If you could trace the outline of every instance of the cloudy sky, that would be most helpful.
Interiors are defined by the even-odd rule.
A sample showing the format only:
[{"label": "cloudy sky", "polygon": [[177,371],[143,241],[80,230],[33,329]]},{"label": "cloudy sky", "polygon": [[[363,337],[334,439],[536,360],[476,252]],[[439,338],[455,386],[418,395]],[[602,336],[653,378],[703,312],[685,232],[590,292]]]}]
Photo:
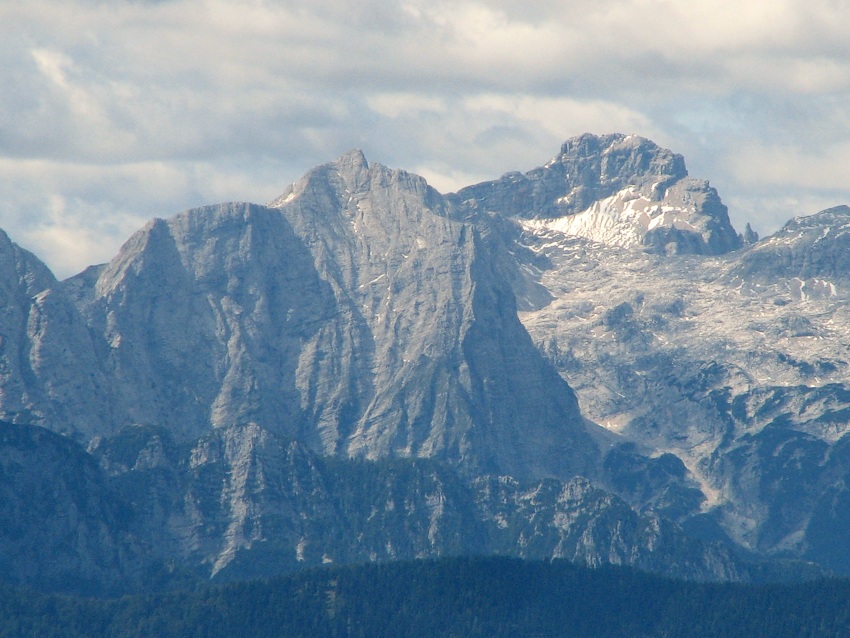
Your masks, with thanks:
[{"label": "cloudy sky", "polygon": [[513,170],[529,170],[555,156],[562,141],[580,133],[634,132],[685,155],[691,174],[712,181],[740,230],[748,220],[764,236],[792,217],[850,200],[850,0],[453,0],[26,0],[0,0],[0,226],[17,242],[40,255],[61,278],[112,257],[128,235],[153,216],[166,217],[189,207],[225,201],[268,202],[308,169],[358,146],[370,160],[419,173],[443,193]]}]

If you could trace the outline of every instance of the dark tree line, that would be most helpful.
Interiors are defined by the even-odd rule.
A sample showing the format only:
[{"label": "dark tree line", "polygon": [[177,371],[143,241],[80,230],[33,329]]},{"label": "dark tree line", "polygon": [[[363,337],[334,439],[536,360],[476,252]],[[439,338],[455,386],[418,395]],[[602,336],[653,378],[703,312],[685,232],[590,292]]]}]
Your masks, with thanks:
[{"label": "dark tree line", "polygon": [[0,637],[77,638],[183,637],[309,637],[313,638],[380,637],[615,637],[834,637],[850,635],[850,580],[827,580],[791,585],[704,584],[674,581],[624,568],[583,569],[564,562],[543,563],[491,557],[364,565],[313,570],[280,578],[163,594],[133,596],[116,599],[90,599],[41,594],[9,586],[0,586]]}]

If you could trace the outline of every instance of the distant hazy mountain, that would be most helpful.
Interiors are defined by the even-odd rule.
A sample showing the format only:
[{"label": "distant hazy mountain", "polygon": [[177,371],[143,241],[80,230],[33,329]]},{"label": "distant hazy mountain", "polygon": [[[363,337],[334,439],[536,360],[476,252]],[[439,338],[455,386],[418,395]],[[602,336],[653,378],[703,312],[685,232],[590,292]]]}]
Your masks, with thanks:
[{"label": "distant hazy mountain", "polygon": [[[36,577],[35,551],[57,555],[106,590],[121,581],[140,588],[153,573],[228,578],[273,574],[311,564],[478,553],[564,558],[587,564],[620,563],[700,579],[746,579],[756,572],[743,559],[813,559],[825,567],[850,572],[850,500],[844,439],[850,414],[845,223],[850,220],[847,206],[793,221],[772,237],[738,236],[714,188],[687,175],[683,158],[635,135],[584,136],[566,141],[558,155],[542,167],[442,195],[417,176],[368,162],[358,150],[312,170],[267,206],[232,202],[153,220],[130,238],[113,260],[59,283],[39,260],[0,235],[0,418],[61,433],[85,448],[67,447],[37,428],[22,428],[0,451],[0,461],[30,469],[0,475],[10,500],[0,523],[24,535],[0,537],[6,577],[51,587],[63,576]],[[57,482],[56,525],[34,530],[39,517],[24,516],[30,485]],[[66,510],[86,519],[78,541],[67,545]],[[803,567],[782,565],[776,573],[799,573]]]},{"label": "distant hazy mountain", "polygon": [[539,230],[552,229],[567,235],[581,237],[614,246],[643,246],[645,250],[662,254],[719,254],[740,248],[741,241],[729,222],[727,210],[708,181],[689,178],[683,157],[635,135],[582,136],[565,141],[559,154],[543,166],[526,173],[509,173],[498,180],[464,188],[455,195],[467,207],[527,220],[530,227]]}]

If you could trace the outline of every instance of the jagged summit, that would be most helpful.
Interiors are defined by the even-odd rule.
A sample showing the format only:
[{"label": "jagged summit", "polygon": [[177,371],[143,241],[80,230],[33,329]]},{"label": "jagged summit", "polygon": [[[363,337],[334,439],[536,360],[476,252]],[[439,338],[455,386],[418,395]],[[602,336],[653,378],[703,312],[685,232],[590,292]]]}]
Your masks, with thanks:
[{"label": "jagged summit", "polygon": [[[516,317],[516,299],[502,276],[510,256],[487,228],[453,218],[448,201],[419,176],[366,161],[361,152],[353,151],[308,173],[269,205],[281,212],[313,255],[314,267],[331,288],[339,310],[322,334],[324,357],[316,360],[312,374],[335,381],[318,384],[310,395],[325,448],[373,458],[389,454],[449,458],[501,471],[549,475],[592,471],[595,445],[583,427],[573,393],[542,360]],[[487,450],[487,458],[479,457],[477,450]]]},{"label": "jagged summit", "polygon": [[457,193],[458,198],[472,206],[514,217],[551,219],[579,213],[597,201],[609,197],[630,186],[635,188],[653,201],[660,200],[668,185],[688,176],[682,156],[661,148],[649,140],[635,135],[616,134],[601,136],[585,134],[564,142],[558,155],[542,166],[525,173],[511,172],[496,180],[467,187]]},{"label": "jagged summit", "polygon": [[473,209],[499,213],[522,220],[530,231],[583,237],[608,245],[629,247],[641,246],[650,252],[665,254],[719,254],[740,248],[741,240],[731,225],[727,210],[714,189],[704,180],[689,178],[682,156],[671,152],[642,137],[618,134],[599,136],[587,134],[565,141],[558,155],[543,166],[526,173],[510,173],[497,180],[468,187],[455,194],[455,200]]},{"label": "jagged summit", "polygon": [[514,217],[531,218],[554,218],[575,214],[587,208],[594,202],[614,194],[629,186],[633,186],[653,200],[661,199],[668,184],[688,176],[683,157],[661,148],[651,141],[636,135],[617,134],[600,136],[587,133],[563,142],[560,153],[544,165],[525,173],[514,172],[503,175],[500,179],[467,187],[458,191],[457,196],[475,206]]},{"label": "jagged summit", "polygon": [[[458,464],[471,474],[487,471],[528,478],[594,475],[599,452],[570,389],[538,352],[517,316],[515,295],[505,276],[519,270],[494,228],[453,218],[447,200],[417,175],[368,162],[359,150],[310,171],[268,206],[236,202],[199,208],[150,222],[134,234],[110,263],[60,283],[48,277],[8,302],[17,312],[4,334],[26,336],[5,347],[24,367],[2,381],[4,417],[27,410],[37,424],[61,423],[84,442],[131,425],[166,427],[178,441],[191,441],[212,430],[250,423],[301,442],[318,453],[376,459],[390,456],[434,458]],[[10,248],[10,282],[34,277]],[[78,372],[68,359],[83,363],[88,370],[77,383]]]},{"label": "jagged summit", "polygon": [[[285,189],[283,193],[267,204],[271,208],[282,208],[301,195],[308,193],[325,205],[336,207],[349,205],[356,194],[367,191],[371,188],[388,188],[395,184],[402,184],[404,188],[423,200],[432,212],[442,215],[446,214],[446,203],[438,192],[427,184],[425,178],[401,169],[393,169],[376,162],[369,163],[361,149],[351,149],[335,160],[316,167]],[[302,213],[308,213],[302,206]]]},{"label": "jagged summit", "polygon": [[559,214],[579,213],[595,201],[610,195],[628,186],[635,186],[654,200],[660,200],[663,196],[667,186],[688,176],[683,157],[659,146],[650,140],[636,135],[615,134],[600,136],[586,134],[564,141],[559,155],[543,168],[558,170],[573,187],[566,198],[557,202]]}]

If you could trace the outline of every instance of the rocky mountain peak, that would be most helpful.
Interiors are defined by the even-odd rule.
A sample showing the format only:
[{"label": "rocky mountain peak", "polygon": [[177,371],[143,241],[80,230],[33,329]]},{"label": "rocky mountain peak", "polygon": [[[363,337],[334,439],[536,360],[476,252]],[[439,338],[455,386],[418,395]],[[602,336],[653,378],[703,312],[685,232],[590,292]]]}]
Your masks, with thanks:
[{"label": "rocky mountain peak", "polygon": [[[0,236],[0,419],[43,425],[89,446],[101,465],[57,435],[6,439],[0,458],[0,486],[9,501],[5,556],[19,556],[20,578],[35,580],[47,554],[69,564],[111,554],[121,576],[147,566],[134,555],[137,539],[165,558],[229,577],[334,561],[430,556],[466,550],[644,565],[684,565],[688,573],[735,578],[737,563],[692,544],[669,520],[687,523],[704,539],[738,541],[758,551],[804,552],[845,566],[848,543],[836,547],[832,530],[845,529],[849,457],[845,282],[850,271],[850,208],[840,207],[791,222],[778,234],[722,259],[667,259],[670,253],[720,254],[756,238],[736,236],[718,194],[706,181],[688,177],[682,157],[637,136],[616,135],[574,137],[546,165],[442,196],[418,176],[368,161],[357,149],[310,171],[268,206],[230,202],[153,220],[128,240],[116,258],[59,284],[37,259]],[[60,513],[86,507],[93,518],[71,552],[40,552],[79,524]],[[26,516],[31,488],[61,497],[45,516]],[[29,467],[17,440],[68,462],[33,455]],[[49,481],[71,465],[83,468],[54,491]],[[30,535],[14,521],[45,527],[45,538]],[[77,484],[99,502],[75,501]]]},{"label": "rocky mountain peak", "polygon": [[167,268],[174,255],[174,245],[168,229],[168,224],[162,218],[154,218],[129,238],[122,247],[116,257],[108,263],[104,270],[100,273],[97,284],[97,292],[100,296],[109,294],[124,280],[129,277],[138,276],[148,268],[154,268],[158,269]]},{"label": "rocky mountain peak", "polygon": [[369,170],[369,164],[362,150],[358,149],[353,149],[348,151],[341,156],[334,163],[340,174],[348,178],[355,187],[359,187],[364,182]]},{"label": "rocky mountain peak", "polygon": [[564,142],[559,155],[544,167],[554,171],[556,166],[562,167],[565,179],[571,181],[575,190],[572,202],[566,201],[561,205],[572,204],[574,210],[581,210],[600,197],[620,190],[626,186],[638,186],[654,200],[662,199],[667,185],[688,175],[683,157],[659,146],[647,139],[636,135],[615,134],[600,136],[585,134]]},{"label": "rocky mountain peak", "polygon": [[360,200],[369,193],[379,194],[384,190],[392,190],[395,196],[415,199],[411,206],[393,212],[396,216],[424,206],[433,212],[440,212],[444,205],[438,193],[428,185],[423,177],[402,170],[389,168],[377,162],[369,163],[361,150],[355,149],[347,152],[334,161],[316,167],[290,186],[278,197],[267,204],[271,208],[283,208],[307,192],[310,207],[299,206],[299,216],[308,216],[312,214],[325,215],[328,211],[356,208]]},{"label": "rocky mountain peak", "polygon": [[714,189],[704,180],[689,178],[683,157],[638,136],[617,134],[601,136],[587,134],[565,141],[559,154],[543,166],[524,173],[510,173],[497,180],[467,187],[451,197],[456,206],[474,211],[492,212],[518,219],[527,231],[570,237],[579,236],[611,246],[638,247],[656,254],[719,254],[740,248],[741,240],[730,223],[727,210]]},{"label": "rocky mountain peak", "polygon": [[16,296],[30,297],[56,284],[56,279],[45,264],[34,255],[13,242],[4,231],[0,230],[0,295],[4,294]]},{"label": "rocky mountain peak", "polygon": [[[373,163],[367,168],[361,154],[347,154],[336,161],[313,170],[269,206],[280,210],[312,254],[316,272],[331,287],[338,310],[321,334],[323,356],[312,373],[324,378],[326,365],[333,367],[336,382],[319,385],[311,398],[324,450],[374,458],[390,455],[462,459],[471,466],[530,475],[562,475],[577,471],[592,471],[595,444],[588,438],[570,390],[539,356],[517,318],[515,296],[502,277],[503,248],[485,238],[486,229],[452,218],[449,203],[419,176]],[[510,381],[505,370],[523,368],[523,382]]]},{"label": "rocky mountain peak", "polygon": [[[45,268],[38,283],[14,294],[1,335],[16,336],[2,346],[10,361],[0,382],[5,417],[49,426],[86,441],[136,425],[165,428],[181,445],[216,430],[252,423],[266,431],[298,441],[315,452],[346,457],[427,457],[459,464],[470,474],[486,471],[531,478],[593,474],[599,454],[570,389],[537,350],[517,317],[515,295],[504,274],[518,267],[492,227],[453,218],[450,204],[419,176],[366,161],[361,151],[352,151],[309,172],[268,207],[241,202],[209,206],[151,221],[132,236],[112,261],[58,284]],[[9,282],[32,279],[22,253],[9,248]]]}]

